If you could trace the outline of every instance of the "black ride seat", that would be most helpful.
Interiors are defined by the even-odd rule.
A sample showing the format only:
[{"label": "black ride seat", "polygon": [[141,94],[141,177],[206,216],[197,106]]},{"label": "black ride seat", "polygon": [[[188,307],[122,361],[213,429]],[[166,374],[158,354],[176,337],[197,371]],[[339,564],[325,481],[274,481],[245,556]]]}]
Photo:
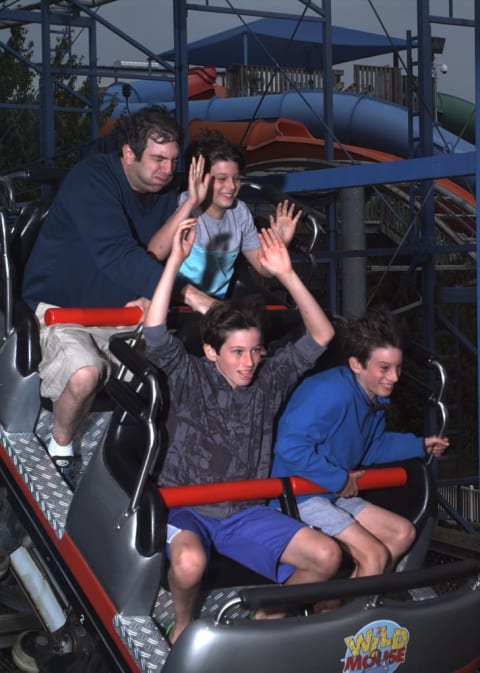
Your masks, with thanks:
[{"label": "black ride seat", "polygon": [[2,337],[0,348],[0,375],[4,392],[0,399],[0,422],[7,432],[29,432],[33,431],[40,409],[40,382],[38,372],[38,366],[41,356],[37,323],[33,313],[21,298],[21,284],[24,265],[47,210],[46,204],[41,201],[35,201],[24,207],[16,217],[11,227],[7,210],[1,210],[1,239],[2,255],[0,301],[0,322]]},{"label": "black ride seat", "polygon": [[111,350],[134,374],[130,382],[113,378],[107,382],[106,389],[116,406],[103,445],[96,450],[75,492],[67,519],[67,530],[119,612],[124,614],[147,615],[152,609],[165,563],[166,508],[156,486],[150,476],[157,458],[161,438],[157,432],[160,401],[156,370],[126,342],[137,333],[125,333],[125,341],[117,334],[111,341]]}]

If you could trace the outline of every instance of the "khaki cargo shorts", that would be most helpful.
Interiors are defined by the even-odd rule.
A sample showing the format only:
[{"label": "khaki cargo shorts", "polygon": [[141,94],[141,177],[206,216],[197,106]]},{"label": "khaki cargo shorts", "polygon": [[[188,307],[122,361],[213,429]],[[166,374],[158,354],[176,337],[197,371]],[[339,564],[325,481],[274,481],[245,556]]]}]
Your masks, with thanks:
[{"label": "khaki cargo shorts", "polygon": [[115,359],[108,349],[109,339],[112,334],[126,330],[126,327],[86,327],[74,324],[57,324],[46,326],[43,318],[46,309],[53,305],[40,302],[35,312],[40,325],[40,341],[42,357],[39,367],[39,372],[41,380],[41,395],[54,401],[59,398],[72,375],[80,368],[91,366],[97,368],[101,373],[102,383],[108,379],[117,363]]}]

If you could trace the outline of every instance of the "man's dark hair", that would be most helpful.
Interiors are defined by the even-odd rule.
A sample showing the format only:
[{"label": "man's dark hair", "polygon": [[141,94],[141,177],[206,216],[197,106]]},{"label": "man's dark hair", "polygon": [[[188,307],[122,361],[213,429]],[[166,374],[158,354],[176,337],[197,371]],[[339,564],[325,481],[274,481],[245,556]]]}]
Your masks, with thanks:
[{"label": "man's dark hair", "polygon": [[200,327],[202,342],[211,346],[218,353],[231,332],[239,330],[258,329],[263,340],[265,329],[266,313],[263,298],[250,296],[245,298],[214,303],[202,318]]},{"label": "man's dark hair", "polygon": [[403,351],[406,343],[406,335],[403,323],[384,306],[376,306],[370,308],[364,316],[347,322],[342,334],[343,352],[346,359],[354,356],[364,368],[373,351],[378,348],[391,347],[397,348]]},{"label": "man's dark hair", "polygon": [[160,144],[175,142],[180,146],[183,142],[183,130],[165,106],[153,105],[142,109],[128,116],[121,119],[118,126],[118,152],[121,157],[123,145],[128,144],[134,153],[136,161],[140,161],[149,138],[153,139]]},{"label": "man's dark hair", "polygon": [[240,147],[229,141],[223,134],[218,131],[209,129],[203,129],[198,137],[191,141],[185,152],[185,166],[187,171],[193,157],[198,158],[201,154],[205,159],[205,171],[209,172],[214,164],[220,161],[231,161],[237,163],[240,172],[245,167],[245,157]]}]

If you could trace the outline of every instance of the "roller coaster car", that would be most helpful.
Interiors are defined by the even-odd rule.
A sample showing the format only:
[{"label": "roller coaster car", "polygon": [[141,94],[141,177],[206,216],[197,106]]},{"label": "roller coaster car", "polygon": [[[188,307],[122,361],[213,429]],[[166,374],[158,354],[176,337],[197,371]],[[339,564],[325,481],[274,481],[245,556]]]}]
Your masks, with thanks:
[{"label": "roller coaster car", "polygon": [[[357,579],[335,579],[329,582],[288,587],[275,585],[222,557],[215,558],[204,584],[196,618],[171,648],[164,632],[173,617],[173,605],[166,581],[165,536],[167,512],[170,506],[238,498],[280,497],[288,513],[292,507],[292,494],[318,491],[317,487],[299,479],[159,488],[153,478],[166,441],[162,434],[162,399],[158,373],[132,346],[138,333],[133,331],[112,339],[111,349],[132,376],[112,379],[106,388],[114,403],[114,411],[92,413],[83,429],[81,450],[86,469],[74,492],[60,476],[37,439],[51,432],[51,414],[42,409],[38,391],[36,322],[16,298],[10,302],[6,292],[2,312],[4,330],[0,351],[0,475],[11,507],[27,535],[3,537],[0,552],[9,555],[11,567],[36,606],[43,632],[21,635],[18,646],[41,672],[104,673],[112,671],[179,673],[244,673],[248,670],[290,673],[293,668],[304,673],[359,671],[473,673],[480,664],[480,645],[475,624],[480,623],[480,561],[470,560],[423,568],[431,530],[436,518],[435,488],[428,465],[419,460],[366,472],[361,485],[366,496],[408,516],[416,524],[418,540],[393,574]],[[250,620],[250,611],[273,605],[288,605],[293,616],[278,620]],[[313,613],[314,602],[340,598],[341,606],[326,613]],[[3,232],[4,263],[8,269],[8,234]],[[27,580],[37,573],[41,587]]]}]

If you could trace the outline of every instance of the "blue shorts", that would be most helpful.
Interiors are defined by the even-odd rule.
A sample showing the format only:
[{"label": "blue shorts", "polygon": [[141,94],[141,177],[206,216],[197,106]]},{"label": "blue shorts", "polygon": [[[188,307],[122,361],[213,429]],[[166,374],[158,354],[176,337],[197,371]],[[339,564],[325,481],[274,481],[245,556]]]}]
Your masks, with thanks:
[{"label": "blue shorts", "polygon": [[194,510],[187,508],[175,508],[169,511],[167,538],[167,553],[169,553],[169,544],[177,532],[188,530],[198,535],[208,559],[212,545],[220,553],[238,562],[269,579],[279,583],[285,582],[296,569],[293,565],[279,562],[283,552],[295,534],[301,529],[306,527],[305,523],[285,515],[278,511],[266,506],[259,505],[246,508],[224,519],[219,520],[204,516]]},{"label": "blue shorts", "polygon": [[349,526],[355,522],[355,518],[368,503],[360,497],[338,498],[334,500],[321,496],[314,496],[298,503],[298,508],[301,519],[306,523],[319,529],[327,535],[333,537],[339,534]]}]

